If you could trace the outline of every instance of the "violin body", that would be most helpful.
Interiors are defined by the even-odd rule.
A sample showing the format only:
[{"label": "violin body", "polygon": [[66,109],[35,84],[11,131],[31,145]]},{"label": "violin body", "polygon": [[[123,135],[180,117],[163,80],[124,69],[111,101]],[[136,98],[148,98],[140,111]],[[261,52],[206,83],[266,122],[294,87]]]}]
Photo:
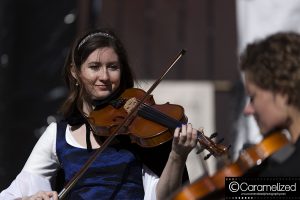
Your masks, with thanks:
[{"label": "violin body", "polygon": [[[130,135],[131,141],[143,147],[154,147],[164,143],[172,139],[173,137],[173,130],[182,124],[187,122],[187,118],[184,113],[184,108],[178,105],[167,103],[160,105],[155,104],[154,98],[151,94],[139,108],[133,118],[126,124],[122,127],[122,131],[118,134],[125,134]],[[129,88],[119,98],[113,101],[107,106],[101,109],[92,112],[89,117],[90,122],[96,127],[96,134],[102,136],[110,136],[123,121],[145,95],[143,90],[135,88]]]},{"label": "violin body", "polygon": [[172,199],[175,200],[196,200],[204,198],[211,194],[219,191],[224,189],[225,185],[225,177],[238,177],[243,176],[246,172],[252,168],[261,164],[264,160],[290,143],[290,142],[286,135],[280,132],[274,132],[265,138],[259,143],[248,148],[242,151],[236,162],[234,162],[224,167],[211,176],[207,176],[196,181],[189,185],[184,186]]},{"label": "violin body", "polygon": [[[182,126],[182,124],[187,123],[187,118],[184,113],[184,109],[182,106],[168,103],[159,105],[155,103],[152,95],[150,95],[144,100],[145,94],[143,90],[135,88],[131,88],[126,90],[120,97],[110,102],[109,105],[101,109],[90,112],[89,120],[96,130],[95,134],[101,136],[105,136],[109,137],[113,133],[118,133],[115,135],[129,135],[132,142],[144,147],[155,147],[164,143],[172,139],[174,130],[175,129]],[[198,131],[197,139],[203,149],[207,149],[210,153],[208,157],[211,155],[218,156],[225,154],[229,148],[221,144],[217,144],[211,140],[211,138],[205,136],[203,131]]]}]

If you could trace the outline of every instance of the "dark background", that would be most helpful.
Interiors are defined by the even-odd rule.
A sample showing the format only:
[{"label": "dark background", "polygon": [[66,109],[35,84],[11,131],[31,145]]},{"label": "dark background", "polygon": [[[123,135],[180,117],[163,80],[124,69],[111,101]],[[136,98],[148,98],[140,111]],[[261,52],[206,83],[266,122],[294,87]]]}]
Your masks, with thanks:
[{"label": "dark background", "polygon": [[24,1],[18,0],[0,0],[0,136],[0,191],[8,186],[22,168],[34,145],[46,126],[56,117],[56,113],[66,93],[61,74],[63,63],[70,44],[76,35],[90,28],[102,26],[113,28],[124,42],[127,49],[132,66],[138,79],[157,79],[167,65],[183,47],[187,50],[186,56],[171,71],[165,79],[180,80],[205,80],[214,81],[216,88],[215,105],[216,127],[218,132],[228,142],[232,141],[234,133],[234,123],[239,107],[237,101],[241,90],[237,66],[237,43],[235,1],[231,0],[224,1],[212,0],[79,0],[53,0],[49,1],[31,0]]}]

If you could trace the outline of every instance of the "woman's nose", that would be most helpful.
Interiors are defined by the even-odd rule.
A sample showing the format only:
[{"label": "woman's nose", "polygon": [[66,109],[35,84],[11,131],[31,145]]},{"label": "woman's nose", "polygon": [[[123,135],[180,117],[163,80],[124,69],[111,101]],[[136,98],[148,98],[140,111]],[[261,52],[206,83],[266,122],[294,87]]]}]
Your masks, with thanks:
[{"label": "woman's nose", "polygon": [[246,115],[246,116],[254,114],[254,109],[252,104],[250,103],[252,102],[250,102],[246,103],[246,104],[243,111],[244,115]]},{"label": "woman's nose", "polygon": [[99,78],[102,80],[108,80],[109,78],[108,71],[106,67],[101,67],[100,71],[99,72]]}]

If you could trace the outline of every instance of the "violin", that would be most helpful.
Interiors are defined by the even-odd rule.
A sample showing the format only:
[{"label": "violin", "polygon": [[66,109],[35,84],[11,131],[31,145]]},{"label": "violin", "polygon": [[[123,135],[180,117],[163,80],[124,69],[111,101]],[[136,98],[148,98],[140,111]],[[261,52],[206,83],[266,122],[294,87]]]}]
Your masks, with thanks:
[{"label": "violin", "polygon": [[[158,146],[172,139],[173,137],[173,132],[176,127],[181,127],[182,123],[187,123],[187,118],[184,113],[184,109],[182,106],[168,103],[159,105],[155,103],[155,100],[151,94],[140,106],[135,112],[135,116],[128,124],[124,125],[119,134],[126,134],[130,136],[132,142],[146,148]],[[94,126],[96,130],[95,134],[101,136],[108,136],[115,131],[115,128],[119,126],[145,95],[146,92],[141,89],[135,88],[126,89],[121,96],[102,109],[91,112],[89,119]],[[210,138],[204,135],[203,131],[198,131],[197,139],[202,148],[206,149],[211,153],[209,155],[220,156],[227,152],[227,147],[216,143]]]},{"label": "violin", "polygon": [[240,155],[236,161],[224,167],[218,171],[213,175],[204,177],[197,180],[191,184],[185,186],[173,196],[172,200],[196,200],[204,198],[211,194],[219,192],[224,189],[225,185],[225,177],[238,177],[242,176],[252,168],[261,164],[264,160],[290,143],[290,141],[284,133],[277,131],[272,133],[265,138],[259,143],[248,148],[242,151]]}]

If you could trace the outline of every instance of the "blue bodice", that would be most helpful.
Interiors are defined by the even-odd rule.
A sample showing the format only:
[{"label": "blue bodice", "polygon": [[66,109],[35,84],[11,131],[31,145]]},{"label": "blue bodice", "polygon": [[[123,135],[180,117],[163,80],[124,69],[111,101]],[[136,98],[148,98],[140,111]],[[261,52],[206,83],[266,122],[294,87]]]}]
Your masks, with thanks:
[{"label": "blue bodice", "polygon": [[[93,199],[123,199],[121,200],[128,199],[132,200],[139,199],[143,199],[144,193],[142,179],[142,165],[133,152],[128,149],[123,147],[122,143],[117,143],[106,148],[96,159],[91,165],[85,174],[81,177],[77,183],[69,193],[68,199],[84,199],[88,200]],[[71,146],[67,143],[65,138],[66,124],[61,122],[58,125],[56,148],[58,158],[64,171],[66,184],[75,175],[95,151],[95,150],[88,151],[88,150]]]}]

